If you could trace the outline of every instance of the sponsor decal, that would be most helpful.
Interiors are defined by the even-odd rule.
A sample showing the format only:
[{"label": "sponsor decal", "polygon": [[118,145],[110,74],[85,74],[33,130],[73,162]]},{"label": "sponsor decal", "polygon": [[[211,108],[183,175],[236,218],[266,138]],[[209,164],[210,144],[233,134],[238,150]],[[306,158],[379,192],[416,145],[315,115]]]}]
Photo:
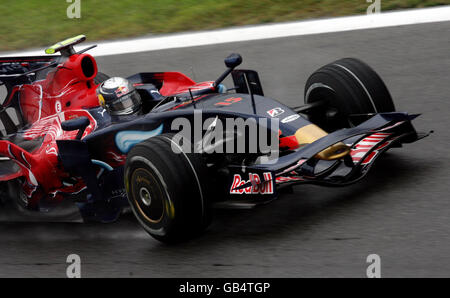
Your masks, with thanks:
[{"label": "sponsor decal", "polygon": [[214,105],[218,106],[228,106],[238,102],[242,101],[242,98],[240,97],[236,98],[234,97],[230,97],[232,98],[228,98],[223,101],[224,102],[219,102]]},{"label": "sponsor decal", "polygon": [[104,109],[100,111],[96,111],[99,112],[97,113],[101,115],[101,117],[104,117],[104,113],[106,112],[106,109]]},{"label": "sponsor decal", "polygon": [[[355,147],[351,149],[351,153],[350,154],[354,163],[356,164],[361,162],[361,165],[365,165],[370,164],[378,153],[378,151],[384,148],[394,141],[395,139],[386,142],[382,142],[392,134],[388,133],[375,133],[365,138],[358,143]],[[377,149],[367,154],[370,151],[375,147]]]},{"label": "sponsor decal", "polygon": [[56,101],[55,104],[55,109],[56,113],[60,113],[62,110],[62,106],[60,101]]},{"label": "sponsor decal", "polygon": [[300,115],[293,115],[289,116],[281,120],[282,123],[288,123],[296,120],[300,118]]},{"label": "sponsor decal", "polygon": [[143,183],[143,182],[147,184],[148,185],[152,184],[151,183],[148,179],[142,176],[138,175],[136,178],[136,182],[139,183]]},{"label": "sponsor decal", "polygon": [[163,123],[159,127],[151,131],[122,131],[116,134],[115,138],[115,142],[117,147],[121,153],[128,153],[131,149],[133,147],[137,144],[147,139],[161,134],[163,130]]},{"label": "sponsor decal", "polygon": [[120,86],[120,88],[119,86],[115,92],[118,97],[120,97],[128,93],[129,91],[129,89],[125,86]]},{"label": "sponsor decal", "polygon": [[289,172],[291,172],[297,169],[307,161],[307,159],[302,159],[297,162],[297,163],[290,167],[286,169],[282,172],[276,175],[279,176],[280,176]]},{"label": "sponsor decal", "polygon": [[296,176],[285,176],[281,177],[276,177],[276,183],[279,184],[288,183],[293,182],[304,181],[304,179],[300,177]]},{"label": "sponsor decal", "polygon": [[278,107],[273,109],[272,109],[266,112],[272,117],[277,117],[285,112],[282,108]]},{"label": "sponsor decal", "polygon": [[[269,194],[273,194],[273,185],[272,174],[269,172],[263,174],[264,181],[262,184],[258,174],[249,174],[249,180],[243,180],[239,174],[235,174],[233,180],[230,190],[230,194],[259,194],[264,195]],[[252,185],[246,188],[240,189],[235,189],[247,183],[252,183]]]}]

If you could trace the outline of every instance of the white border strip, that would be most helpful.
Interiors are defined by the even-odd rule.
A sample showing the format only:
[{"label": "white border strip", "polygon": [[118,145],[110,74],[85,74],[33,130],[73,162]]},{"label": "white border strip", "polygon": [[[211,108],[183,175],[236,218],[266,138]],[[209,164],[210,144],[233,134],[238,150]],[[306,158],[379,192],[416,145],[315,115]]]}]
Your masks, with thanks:
[{"label": "white border strip", "polygon": [[[450,5],[421,9],[416,9],[399,11],[368,15],[363,15],[304,21],[263,25],[241,27],[192,33],[173,34],[128,40],[104,42],[99,43],[99,47],[92,50],[90,53],[95,56],[104,56],[162,50],[167,49],[191,47],[236,42],[295,36],[307,35],[358,30],[427,23],[450,21]],[[43,55],[44,49],[17,53],[10,52],[0,56],[20,56]],[[83,46],[88,46],[92,44],[86,44]]]}]

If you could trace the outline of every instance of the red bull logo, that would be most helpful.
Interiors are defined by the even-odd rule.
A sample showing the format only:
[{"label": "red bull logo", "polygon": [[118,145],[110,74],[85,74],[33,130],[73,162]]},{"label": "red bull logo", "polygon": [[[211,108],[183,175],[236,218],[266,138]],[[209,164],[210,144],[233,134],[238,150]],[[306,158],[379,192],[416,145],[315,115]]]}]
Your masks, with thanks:
[{"label": "red bull logo", "polygon": [[120,97],[128,93],[129,91],[129,89],[125,86],[121,86],[120,88],[119,86],[115,92],[118,97]]},{"label": "red bull logo", "polygon": [[[230,190],[230,194],[259,194],[263,195],[268,194],[273,194],[273,185],[272,174],[270,172],[262,174],[265,182],[261,183],[260,176],[257,174],[249,174],[249,180],[243,180],[239,174],[235,174],[233,180]],[[246,188],[235,189],[246,184],[251,183],[252,185]]]}]

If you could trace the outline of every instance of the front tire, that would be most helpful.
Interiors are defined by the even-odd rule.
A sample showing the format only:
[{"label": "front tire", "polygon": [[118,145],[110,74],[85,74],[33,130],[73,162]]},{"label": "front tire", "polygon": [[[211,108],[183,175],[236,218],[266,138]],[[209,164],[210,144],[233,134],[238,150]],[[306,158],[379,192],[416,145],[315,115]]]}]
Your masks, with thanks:
[{"label": "front tire", "polygon": [[172,243],[186,240],[200,233],[211,223],[211,209],[208,200],[207,169],[199,155],[188,153],[175,153],[172,149],[172,134],[164,134],[149,139],[135,146],[128,155],[125,167],[125,184],[131,208],[142,227],[152,236],[161,242]]},{"label": "front tire", "polygon": [[395,107],[392,98],[386,86],[378,74],[369,66],[360,60],[352,58],[345,58],[327,65],[321,68],[312,74],[307,81],[305,88],[305,103],[310,104],[318,101],[325,100],[326,104],[310,115],[310,121],[329,132],[342,128],[350,127],[349,116],[353,114],[364,114],[388,112],[395,112]]}]

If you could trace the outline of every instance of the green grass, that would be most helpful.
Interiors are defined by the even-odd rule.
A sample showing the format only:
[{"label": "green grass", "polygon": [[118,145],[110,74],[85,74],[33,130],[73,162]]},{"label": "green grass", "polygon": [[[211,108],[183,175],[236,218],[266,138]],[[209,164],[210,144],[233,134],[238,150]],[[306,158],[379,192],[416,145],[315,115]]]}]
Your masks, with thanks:
[{"label": "green grass", "polygon": [[[65,38],[85,33],[90,41],[96,40],[120,38],[151,34],[210,29],[242,25],[296,20],[309,18],[348,15],[365,13],[369,3],[363,0],[199,0],[81,0],[81,19],[67,19],[66,10],[69,4],[64,0],[1,0],[0,9],[0,51],[29,48],[50,45]],[[450,0],[381,0],[383,11],[407,8],[415,8],[446,4],[450,4]]]}]

